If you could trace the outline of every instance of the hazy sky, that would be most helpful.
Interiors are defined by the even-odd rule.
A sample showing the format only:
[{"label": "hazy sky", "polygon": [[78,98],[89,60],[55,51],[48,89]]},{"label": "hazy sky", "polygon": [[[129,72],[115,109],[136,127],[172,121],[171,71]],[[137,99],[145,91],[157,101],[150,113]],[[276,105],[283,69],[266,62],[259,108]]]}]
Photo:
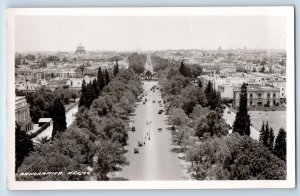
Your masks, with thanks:
[{"label": "hazy sky", "polygon": [[248,48],[286,49],[286,18],[283,16],[180,16],[166,16],[162,17],[156,16],[151,17],[147,16],[140,17],[134,16],[113,16],[109,17],[97,16],[16,16],[16,51],[74,51],[80,42],[85,46],[86,50],[149,50],[172,49],[216,49],[220,46],[225,49],[234,48],[241,48],[245,46]]}]

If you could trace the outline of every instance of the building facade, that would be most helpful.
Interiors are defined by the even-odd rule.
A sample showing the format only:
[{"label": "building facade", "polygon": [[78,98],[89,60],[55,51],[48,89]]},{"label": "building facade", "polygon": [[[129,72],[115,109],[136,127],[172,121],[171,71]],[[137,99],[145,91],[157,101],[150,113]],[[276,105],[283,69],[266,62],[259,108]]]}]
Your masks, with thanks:
[{"label": "building facade", "polygon": [[33,126],[31,121],[30,112],[30,106],[27,102],[25,97],[23,96],[16,96],[15,103],[15,116],[17,124],[19,125],[21,130],[26,132],[32,130]]},{"label": "building facade", "polygon": [[[280,90],[277,88],[252,84],[247,86],[247,101],[248,99],[247,106],[250,107],[257,107],[266,106],[270,107],[275,106],[280,104]],[[239,107],[240,99],[241,87],[235,87],[233,90],[233,107]]]}]

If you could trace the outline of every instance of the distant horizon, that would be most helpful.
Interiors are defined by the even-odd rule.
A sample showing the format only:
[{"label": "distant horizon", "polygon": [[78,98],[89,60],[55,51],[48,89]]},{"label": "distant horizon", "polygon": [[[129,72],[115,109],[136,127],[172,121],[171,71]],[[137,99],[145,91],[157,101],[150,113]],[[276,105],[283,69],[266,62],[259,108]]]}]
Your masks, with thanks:
[{"label": "distant horizon", "polygon": [[[126,52],[150,52],[169,51],[189,51],[193,50],[200,51],[221,51],[219,52],[226,51],[281,51],[285,52],[287,50],[278,48],[274,49],[266,48],[249,48],[245,49],[241,48],[229,48],[231,49],[222,48],[222,50],[216,49],[193,49],[195,48],[187,49],[169,49],[151,50],[141,50],[143,49],[137,50],[117,50],[107,49],[103,49],[87,50],[85,47],[85,50],[87,53],[92,52],[119,52],[117,53]],[[76,49],[76,48],[73,50],[43,50],[37,51],[39,50],[31,51],[15,51],[15,53],[48,53],[55,53],[64,52],[71,53],[75,53]]]}]

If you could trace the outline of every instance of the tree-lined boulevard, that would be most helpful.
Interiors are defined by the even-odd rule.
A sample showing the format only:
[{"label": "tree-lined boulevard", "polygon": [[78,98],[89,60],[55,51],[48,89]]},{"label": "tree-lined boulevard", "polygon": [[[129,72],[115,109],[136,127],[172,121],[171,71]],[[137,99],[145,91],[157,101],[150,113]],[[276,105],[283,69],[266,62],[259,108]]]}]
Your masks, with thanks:
[{"label": "tree-lined boulevard", "polygon": [[[252,180],[281,180],[286,178],[286,135],[284,129],[280,129],[279,134],[275,136],[272,127],[267,122],[262,127],[258,134],[257,130],[253,131],[247,105],[247,83],[242,83],[241,88],[239,107],[235,115],[230,115],[228,108],[224,107],[226,103],[210,81],[204,86],[197,78],[202,72],[201,66],[196,64],[189,65],[183,61],[165,59],[155,55],[134,53],[128,56],[129,68],[119,69],[117,59],[112,70],[102,70],[99,66],[97,77],[88,83],[83,79],[80,95],[79,105],[65,113],[65,103],[61,99],[62,94],[48,92],[40,98],[29,96],[30,102],[34,104],[37,117],[49,115],[54,121],[48,132],[53,127],[52,138],[47,140],[39,137],[34,146],[25,135],[17,139],[18,146],[22,146],[22,142],[28,146],[28,152],[17,151],[19,158],[16,179],[23,180],[96,180],[100,181],[115,180]],[[52,172],[61,171],[85,171],[92,172],[87,176],[73,175],[49,176],[42,174],[48,171]],[[156,73],[158,81],[151,79],[153,69]],[[50,98],[47,103],[45,108],[43,98]],[[35,175],[19,175],[30,171]]]},{"label": "tree-lined boulevard", "polygon": [[[137,103],[137,107],[131,119],[130,127],[134,126],[135,130],[134,132],[129,129],[129,134],[128,145],[125,149],[129,151],[125,155],[130,165],[122,167],[122,171],[112,174],[113,177],[118,177],[130,180],[185,180],[190,178],[187,174],[186,162],[181,158],[182,154],[175,151],[179,147],[173,144],[166,114],[165,112],[158,114],[159,110],[164,109],[163,104],[163,100],[161,96],[160,90],[151,91],[150,89],[154,87],[158,87],[158,81],[143,81],[144,96],[141,101]],[[138,153],[134,153],[134,148],[138,147],[139,151]],[[137,143],[141,140],[143,146],[139,147]],[[161,131],[157,130],[161,127]]]}]

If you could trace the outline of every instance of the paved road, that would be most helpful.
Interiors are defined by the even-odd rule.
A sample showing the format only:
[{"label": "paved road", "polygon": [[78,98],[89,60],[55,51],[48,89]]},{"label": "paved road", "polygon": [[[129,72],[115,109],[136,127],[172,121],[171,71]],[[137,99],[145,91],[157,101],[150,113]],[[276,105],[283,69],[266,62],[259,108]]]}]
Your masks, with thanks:
[{"label": "paved road", "polygon": [[[66,113],[66,117],[67,127],[69,127],[75,120],[75,115],[78,111],[78,105],[75,106],[75,107],[70,110]],[[47,136],[50,137],[52,136],[53,127],[53,123],[51,123],[50,126],[49,126],[41,133],[31,140],[35,141],[39,138]]]},{"label": "paved road", "polygon": [[[158,103],[159,100],[162,100],[160,91],[150,92],[150,88],[155,85],[158,85],[156,81],[147,82],[145,81],[143,86],[144,92],[149,94],[145,97],[149,100],[144,104],[139,102],[132,120],[131,126],[134,125],[137,131],[133,132],[129,131],[129,137],[126,156],[130,166],[125,166],[122,171],[111,175],[131,180],[184,180],[189,178],[186,172],[186,162],[179,158],[182,155],[172,151],[177,147],[172,144],[171,138],[171,134],[167,129],[167,117],[164,112],[162,114],[158,114],[159,109],[161,108]],[[138,147],[138,141],[140,140],[146,144],[142,147],[139,147],[139,153],[134,154],[133,148]],[[147,121],[151,121],[150,127],[147,125]],[[162,128],[162,132],[158,132],[158,128]],[[150,135],[150,140],[144,138]],[[154,99],[155,103],[151,103]],[[149,134],[149,127],[151,132]]]},{"label": "paved road", "polygon": [[150,53],[148,53],[147,56],[147,60],[145,65],[145,69],[146,71],[149,70],[152,74],[153,72],[153,67],[150,56]]}]

